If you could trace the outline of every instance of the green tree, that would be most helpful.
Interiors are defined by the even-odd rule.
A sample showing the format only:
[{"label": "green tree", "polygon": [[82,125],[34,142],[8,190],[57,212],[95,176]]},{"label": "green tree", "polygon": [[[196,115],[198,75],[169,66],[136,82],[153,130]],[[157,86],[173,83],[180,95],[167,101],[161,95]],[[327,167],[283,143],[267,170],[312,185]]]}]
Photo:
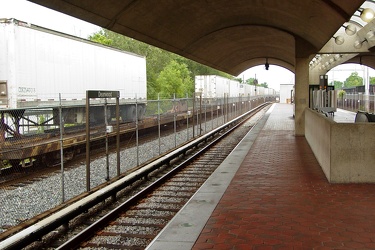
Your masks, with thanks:
[{"label": "green tree", "polygon": [[90,35],[88,39],[95,42],[106,45],[111,46],[112,46],[113,42],[111,39],[106,36],[104,30],[100,30],[100,31],[91,35]]},{"label": "green tree", "polygon": [[191,97],[194,90],[194,85],[188,69],[186,64],[182,63],[179,63],[173,59],[160,73],[156,81],[161,94],[161,98],[174,98],[172,97],[181,98],[186,96],[186,93]]},{"label": "green tree", "polygon": [[256,79],[252,78],[248,78],[250,79],[245,80],[245,83],[250,85],[254,85],[254,80]]},{"label": "green tree", "polygon": [[359,86],[363,85],[363,78],[359,76],[358,77],[358,72],[353,72],[344,82],[344,87],[350,87]]},{"label": "green tree", "polygon": [[329,84],[334,85],[334,88],[338,90],[338,89],[342,89],[342,88],[344,85],[344,83],[340,81],[333,81]]},{"label": "green tree", "polygon": [[[250,85],[254,85],[259,86],[266,88],[268,88],[268,84],[267,82],[261,83],[259,85],[258,79],[252,78],[250,78],[248,79],[244,82]],[[256,82],[256,84],[253,83]]]},{"label": "green tree", "polygon": [[342,99],[343,99],[343,98],[346,93],[344,90],[340,90],[339,92],[338,90],[338,97]]},{"label": "green tree", "polygon": [[235,78],[234,77],[228,74],[218,70],[209,67],[191,60],[180,56],[178,55],[172,54],[172,59],[176,61],[181,64],[185,64],[189,70],[192,78],[194,79],[196,75],[216,75],[224,77],[231,79]]},{"label": "green tree", "polygon": [[369,77],[370,86],[371,85],[375,85],[375,77]]},{"label": "green tree", "polygon": [[[145,56],[146,60],[147,78],[147,93],[148,99],[156,99],[158,94],[161,93],[159,84],[157,80],[160,74],[171,61],[186,65],[190,75],[191,79],[195,79],[195,75],[217,75],[229,78],[233,78],[232,76],[225,73],[201,64],[167,51],[158,48],[136,40],[116,33],[105,29],[103,29],[98,32],[90,36],[88,39],[125,51],[134,53],[140,55]],[[189,95],[193,93],[194,89],[194,85],[191,90],[187,91]]]},{"label": "green tree", "polygon": [[265,82],[258,85],[265,88],[268,88],[268,84]]},{"label": "green tree", "polygon": [[157,95],[160,91],[157,85],[156,80],[160,73],[166,65],[170,62],[172,53],[163,50],[158,48],[136,40],[116,33],[108,30],[102,30],[105,37],[112,41],[112,46],[118,49],[129,52],[144,56],[146,59],[147,88],[147,93],[148,99],[156,99]]},{"label": "green tree", "polygon": [[236,78],[232,79],[235,80],[241,83],[243,82],[243,79],[241,78]]}]

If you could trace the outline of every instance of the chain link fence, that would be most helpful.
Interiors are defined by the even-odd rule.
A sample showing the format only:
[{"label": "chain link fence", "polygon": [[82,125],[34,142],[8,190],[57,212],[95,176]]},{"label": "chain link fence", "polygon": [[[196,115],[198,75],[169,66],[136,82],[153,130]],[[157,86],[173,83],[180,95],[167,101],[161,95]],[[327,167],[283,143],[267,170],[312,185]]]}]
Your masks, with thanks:
[{"label": "chain link fence", "polygon": [[[0,181],[14,181],[0,189],[0,233],[85,192],[117,176],[133,169],[185,143],[190,140],[224,124],[230,120],[267,101],[274,101],[275,97],[255,96],[215,99],[203,99],[199,96],[192,97],[152,100],[147,101],[127,98],[119,99],[118,111],[115,98],[91,99],[88,115],[85,105],[78,101],[73,105],[67,105],[63,98],[55,105],[36,108],[25,108],[13,110],[1,110],[0,137]],[[86,142],[87,135],[90,139],[89,149]],[[88,165],[87,151],[90,156]]]},{"label": "chain link fence", "polygon": [[371,113],[375,113],[375,95],[369,95],[361,93],[355,93],[351,94],[345,94],[341,97],[337,97],[337,104],[338,108],[340,108],[351,111],[356,112],[359,110],[364,111]]}]

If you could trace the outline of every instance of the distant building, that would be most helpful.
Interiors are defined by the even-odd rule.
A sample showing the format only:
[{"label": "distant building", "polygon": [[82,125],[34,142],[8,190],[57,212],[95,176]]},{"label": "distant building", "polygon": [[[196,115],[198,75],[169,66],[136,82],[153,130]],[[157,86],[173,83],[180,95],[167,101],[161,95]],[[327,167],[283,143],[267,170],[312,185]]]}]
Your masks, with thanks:
[{"label": "distant building", "polygon": [[280,84],[280,103],[290,103],[292,102],[293,94],[293,90],[294,84]]}]

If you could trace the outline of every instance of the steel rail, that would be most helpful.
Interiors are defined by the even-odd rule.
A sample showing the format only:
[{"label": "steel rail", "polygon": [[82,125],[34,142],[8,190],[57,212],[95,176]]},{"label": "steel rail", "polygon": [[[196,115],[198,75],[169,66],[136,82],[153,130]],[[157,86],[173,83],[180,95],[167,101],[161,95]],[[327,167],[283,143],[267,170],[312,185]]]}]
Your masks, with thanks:
[{"label": "steel rail", "polygon": [[104,227],[108,225],[109,222],[115,219],[125,210],[136,204],[139,200],[145,197],[158,187],[160,186],[179,171],[196,159],[199,156],[205,152],[231,132],[243,123],[244,119],[243,121],[237,123],[224,131],[220,136],[215,138],[205,145],[195,153],[189,156],[189,158],[180,163],[167,173],[154,182],[148,186],[144,188],[139,192],[102,217],[66,242],[57,248],[57,250],[76,249],[83,242],[91,237],[96,232]]},{"label": "steel rail", "polygon": [[[232,130],[227,128],[234,128],[244,121],[247,116],[255,112],[269,104],[270,103],[264,103],[227,123],[174,150],[147,164],[143,167],[106,186],[99,190],[89,194],[75,203],[63,208],[51,215],[20,231],[0,242],[0,249],[6,250],[23,248],[35,241],[41,239],[42,237],[58,227],[64,225],[69,221],[101,202],[108,198],[113,197],[120,191],[132,183],[142,178],[146,177],[152,172],[165,165],[167,165],[175,159],[185,154],[190,150],[199,146],[201,143],[209,141],[219,133],[225,134]],[[169,176],[179,168],[175,168],[168,173]],[[69,248],[69,246],[62,245],[62,249]],[[128,203],[134,202],[131,197]],[[86,231],[81,233],[86,236]],[[68,241],[66,244],[73,244]],[[187,160],[182,164],[187,164]],[[147,192],[149,191],[142,191],[139,193]],[[205,150],[208,148],[204,146]],[[108,215],[109,217],[114,215]]]}]

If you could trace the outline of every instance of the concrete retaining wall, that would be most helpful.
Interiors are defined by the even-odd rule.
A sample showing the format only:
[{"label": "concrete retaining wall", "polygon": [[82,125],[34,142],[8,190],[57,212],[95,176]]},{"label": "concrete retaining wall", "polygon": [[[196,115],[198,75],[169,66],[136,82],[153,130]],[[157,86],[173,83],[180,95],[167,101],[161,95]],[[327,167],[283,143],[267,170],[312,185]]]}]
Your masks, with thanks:
[{"label": "concrete retaining wall", "polygon": [[327,178],[330,183],[375,183],[375,123],[337,123],[317,112],[307,108],[305,114],[305,136],[314,154]]}]

